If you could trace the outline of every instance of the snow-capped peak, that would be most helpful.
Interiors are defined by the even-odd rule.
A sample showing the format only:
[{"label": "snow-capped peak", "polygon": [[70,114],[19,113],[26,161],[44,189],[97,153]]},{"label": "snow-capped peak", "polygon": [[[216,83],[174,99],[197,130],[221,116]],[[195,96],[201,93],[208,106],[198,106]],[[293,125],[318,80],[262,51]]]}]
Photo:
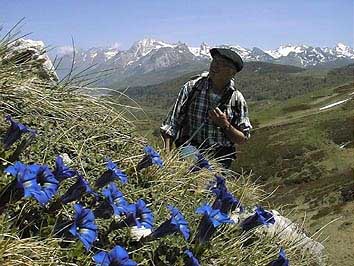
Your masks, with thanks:
[{"label": "snow-capped peak", "polygon": [[337,43],[337,44],[334,49],[335,52],[337,56],[343,57],[347,57],[354,58],[354,49],[351,48],[342,43]]},{"label": "snow-capped peak", "polygon": [[[210,52],[210,46],[204,42],[198,47],[191,47],[184,43],[178,42],[172,44],[162,41],[150,38],[146,38],[136,42],[127,50],[122,50],[118,49],[119,45],[103,48],[98,47],[85,50],[77,50],[75,60],[84,64],[95,64],[100,65],[104,64],[108,61],[109,66],[116,66],[123,71],[141,71],[141,69],[153,69],[155,70],[170,64],[176,64],[190,62],[206,62],[211,59]],[[354,49],[342,43],[338,43],[335,47],[329,48],[330,47],[323,48],[316,46],[285,44],[273,50],[265,51],[256,47],[249,49],[236,44],[223,44],[215,45],[215,47],[228,48],[235,50],[245,62],[250,61],[259,61],[263,62],[294,65],[300,67],[311,67],[319,65],[325,65],[328,63],[336,65],[354,62]],[[61,47],[64,54],[73,50],[69,47]]]},{"label": "snow-capped peak", "polygon": [[203,41],[200,47],[188,47],[191,53],[199,57],[199,56],[204,57],[211,57],[209,51],[212,48],[209,45],[204,42]]},{"label": "snow-capped peak", "polygon": [[269,50],[265,51],[267,53],[273,57],[273,58],[277,59],[284,56],[284,57],[289,55],[292,52],[297,53],[301,53],[305,51],[305,50],[309,48],[309,46],[305,45],[297,45],[285,44],[287,45],[282,45],[277,49],[273,50]]},{"label": "snow-capped peak", "polygon": [[165,42],[158,40],[157,40],[150,38],[146,38],[142,40],[135,43],[143,47],[154,47],[158,48],[165,47],[173,47],[176,45],[169,44]]},{"label": "snow-capped peak", "polygon": [[248,52],[249,50],[238,45],[229,45],[229,47],[235,50],[239,51]]},{"label": "snow-capped peak", "polygon": [[169,47],[174,48],[176,45],[169,44],[162,41],[151,39],[153,38],[145,38],[145,39],[135,42],[131,48],[130,49],[134,54],[137,57],[141,57],[146,55],[152,51],[153,50],[159,49],[165,47]]},{"label": "snow-capped peak", "polygon": [[348,48],[350,48],[344,44],[340,42],[338,44],[337,42],[336,48],[339,49],[344,50]]},{"label": "snow-capped peak", "polygon": [[227,45],[222,47],[225,47],[230,48],[235,51],[240,55],[243,60],[249,60],[251,59],[251,55],[252,51],[249,49],[242,47],[238,45]]}]

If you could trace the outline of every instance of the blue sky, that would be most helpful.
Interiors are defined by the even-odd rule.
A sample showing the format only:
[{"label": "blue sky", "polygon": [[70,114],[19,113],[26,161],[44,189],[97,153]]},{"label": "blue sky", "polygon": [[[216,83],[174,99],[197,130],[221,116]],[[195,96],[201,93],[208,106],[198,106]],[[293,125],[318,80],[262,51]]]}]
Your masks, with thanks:
[{"label": "blue sky", "polygon": [[305,44],[319,46],[334,46],[338,41],[354,47],[354,0],[348,0],[278,0],[247,1],[227,0],[180,0],[176,1],[168,0],[133,0],[127,1],[115,0],[103,0],[99,1],[85,0],[46,0],[0,0],[0,23],[6,30],[25,16],[25,21],[22,29],[23,33],[33,32],[30,38],[44,41],[47,45],[56,46],[70,45],[72,36],[77,46],[85,48],[97,46],[110,46],[115,44],[122,49],[127,49],[136,41],[146,37],[150,37],[170,42],[182,41],[191,46],[198,46],[204,41],[210,45],[223,44],[236,44],[246,47],[258,47],[264,49],[273,49],[282,44]]}]

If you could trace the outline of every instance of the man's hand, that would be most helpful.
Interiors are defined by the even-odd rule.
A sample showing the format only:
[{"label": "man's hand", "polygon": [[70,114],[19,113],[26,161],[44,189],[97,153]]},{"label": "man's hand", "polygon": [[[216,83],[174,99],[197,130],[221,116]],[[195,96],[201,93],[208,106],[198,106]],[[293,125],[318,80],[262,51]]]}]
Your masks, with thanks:
[{"label": "man's hand", "polygon": [[168,152],[171,151],[172,147],[173,141],[172,137],[166,134],[162,134],[162,138],[164,143],[164,150]]},{"label": "man's hand", "polygon": [[239,130],[232,126],[228,119],[227,115],[221,111],[217,106],[215,109],[210,111],[209,113],[209,117],[213,122],[215,124],[219,127],[223,129],[223,131],[227,136],[232,143],[237,144],[241,144],[245,143],[246,139],[245,135]]},{"label": "man's hand", "polygon": [[213,122],[215,124],[219,127],[224,128],[222,129],[229,127],[230,125],[230,121],[229,123],[228,118],[226,114],[221,111],[217,106],[216,108],[212,110],[208,113],[209,117]]}]

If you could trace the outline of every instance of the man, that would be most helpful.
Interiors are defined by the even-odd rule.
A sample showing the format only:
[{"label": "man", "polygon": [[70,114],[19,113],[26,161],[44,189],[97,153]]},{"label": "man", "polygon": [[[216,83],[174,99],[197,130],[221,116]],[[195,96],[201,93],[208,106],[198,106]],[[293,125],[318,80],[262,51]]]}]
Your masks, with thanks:
[{"label": "man", "polygon": [[202,150],[206,150],[210,151],[214,157],[218,158],[225,168],[229,168],[232,162],[235,158],[235,144],[243,144],[250,136],[250,129],[252,128],[248,116],[248,110],[246,102],[240,92],[235,89],[233,79],[236,73],[242,70],[243,66],[243,62],[241,58],[237,53],[230,49],[222,48],[214,48],[209,51],[213,59],[210,65],[209,73],[204,73],[196,78],[193,78],[183,86],[173,107],[161,127],[161,133],[164,140],[165,149],[171,150],[173,142],[179,147],[183,145],[190,144]]}]

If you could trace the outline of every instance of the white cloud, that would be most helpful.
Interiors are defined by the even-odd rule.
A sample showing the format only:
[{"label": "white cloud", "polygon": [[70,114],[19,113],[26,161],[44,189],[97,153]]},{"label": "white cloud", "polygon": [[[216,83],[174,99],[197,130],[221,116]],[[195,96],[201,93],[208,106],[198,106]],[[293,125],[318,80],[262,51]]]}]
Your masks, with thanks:
[{"label": "white cloud", "polygon": [[119,49],[122,45],[122,44],[118,42],[114,42],[110,47],[110,48]]},{"label": "white cloud", "polygon": [[73,53],[73,46],[72,46],[66,45],[68,46],[61,46],[57,48],[57,51],[58,55],[62,55],[71,54]]}]

